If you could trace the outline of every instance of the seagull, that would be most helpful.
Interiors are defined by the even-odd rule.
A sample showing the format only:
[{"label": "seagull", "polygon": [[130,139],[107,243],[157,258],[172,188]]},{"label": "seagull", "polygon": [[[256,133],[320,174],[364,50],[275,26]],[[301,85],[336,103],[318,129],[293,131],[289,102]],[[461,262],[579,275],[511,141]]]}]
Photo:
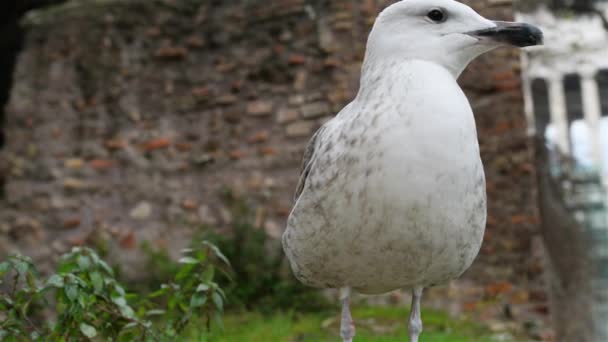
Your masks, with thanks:
[{"label": "seagull", "polygon": [[529,24],[489,21],[464,4],[451,0],[403,0],[393,4],[380,13],[369,36],[361,73],[360,88],[355,99],[316,132],[306,147],[294,204],[281,242],[295,277],[308,286],[340,289],[342,309],[340,334],[344,342],[351,342],[356,332],[349,305],[351,291],[366,294],[380,294],[402,288],[413,291],[409,325],[410,341],[417,342],[422,329],[420,302],[423,289],[455,279],[468,269],[479,251],[485,230],[486,212],[485,176],[481,160],[473,112],[465,95],[456,80],[469,63],[479,55],[504,45],[523,47],[542,44],[543,33]]}]

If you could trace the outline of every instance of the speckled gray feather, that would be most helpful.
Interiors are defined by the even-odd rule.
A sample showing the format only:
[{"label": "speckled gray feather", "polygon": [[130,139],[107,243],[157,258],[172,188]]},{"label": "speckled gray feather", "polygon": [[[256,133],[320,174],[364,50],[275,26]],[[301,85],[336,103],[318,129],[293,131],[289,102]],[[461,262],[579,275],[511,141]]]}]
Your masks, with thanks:
[{"label": "speckled gray feather", "polygon": [[[476,137],[475,123],[468,102],[447,70],[422,62],[388,63],[371,66],[364,71],[370,86],[362,88],[357,98],[317,132],[311,140],[306,150],[295,202],[283,240],[284,248],[297,278],[309,285],[319,287],[351,287],[363,293],[380,293],[403,287],[428,286],[456,278],[469,267],[480,248],[485,224],[485,182]],[[411,110],[417,97],[426,91],[428,72],[442,82],[436,93],[449,100],[443,104],[430,97],[427,101],[418,103],[415,112]],[[430,126],[428,119],[445,121]],[[418,70],[425,70],[424,76]]]},{"label": "speckled gray feather", "polygon": [[324,131],[322,126],[312,137],[308,143],[305,149],[302,164],[301,163],[300,177],[296,189],[294,196],[294,203],[298,199],[303,189],[305,184],[312,165],[312,161],[315,151],[317,147],[317,137]]}]

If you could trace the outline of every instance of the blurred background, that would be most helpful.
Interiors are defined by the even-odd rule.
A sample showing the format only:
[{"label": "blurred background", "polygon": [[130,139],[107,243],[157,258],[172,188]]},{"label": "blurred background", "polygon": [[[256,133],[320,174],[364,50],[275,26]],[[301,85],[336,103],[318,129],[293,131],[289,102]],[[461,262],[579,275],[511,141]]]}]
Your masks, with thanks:
[{"label": "blurred background", "polygon": [[[75,246],[91,246],[116,269],[121,279],[142,291],[159,285],[173,272],[180,250],[199,238],[213,239],[232,262],[236,282],[229,285],[226,337],[244,325],[259,335],[239,335],[240,340],[320,341],[337,335],[335,293],[319,294],[296,284],[284,262],[279,241],[289,212],[304,148],[311,135],[355,96],[367,35],[378,12],[394,1],[382,0],[130,0],[5,0],[0,25],[0,260],[17,252],[32,257],[41,272],[52,272],[59,256]],[[608,341],[608,221],[605,190],[608,183],[608,1],[597,0],[470,0],[465,2],[490,19],[527,21],[544,29],[547,45],[521,53],[514,49],[500,49],[475,61],[459,79],[475,111],[490,203],[487,230],[480,256],[461,280],[429,290],[423,301],[428,310],[430,341]],[[398,292],[383,297],[361,297],[360,326],[370,339],[404,333],[409,295]]]}]

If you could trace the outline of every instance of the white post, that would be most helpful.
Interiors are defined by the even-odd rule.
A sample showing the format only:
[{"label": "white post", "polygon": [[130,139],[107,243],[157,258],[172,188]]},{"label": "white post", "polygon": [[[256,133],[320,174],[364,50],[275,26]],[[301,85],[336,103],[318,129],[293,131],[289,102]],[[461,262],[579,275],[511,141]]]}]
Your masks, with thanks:
[{"label": "white post", "polygon": [[529,136],[534,136],[534,134],[543,134],[543,132],[536,132],[536,120],[534,110],[534,103],[532,91],[531,86],[531,79],[530,75],[526,71],[529,67],[529,59],[528,55],[524,52],[521,53],[522,75],[522,81],[524,101],[524,108],[526,119],[528,126],[527,132]]},{"label": "white post", "polygon": [[598,170],[602,171],[602,148],[600,140],[600,125],[601,113],[599,88],[595,78],[597,70],[591,69],[586,69],[580,71],[581,79],[581,87],[583,104],[584,116],[591,133],[592,149],[592,158],[595,166]]},{"label": "white post", "polygon": [[551,122],[556,129],[557,134],[556,141],[557,145],[562,153],[569,155],[570,153],[569,138],[569,129],[568,124],[565,91],[563,83],[563,75],[553,75],[547,78],[548,85],[549,101],[551,118]]}]

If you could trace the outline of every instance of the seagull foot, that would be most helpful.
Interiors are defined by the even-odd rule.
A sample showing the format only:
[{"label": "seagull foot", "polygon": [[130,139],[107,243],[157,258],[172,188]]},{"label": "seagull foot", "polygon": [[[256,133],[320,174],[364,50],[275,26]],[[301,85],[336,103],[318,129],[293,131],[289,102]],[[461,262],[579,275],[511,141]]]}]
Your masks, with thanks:
[{"label": "seagull foot", "polygon": [[419,340],[419,335],[421,334],[422,330],[422,321],[420,319],[413,321],[411,319],[409,326],[409,330],[410,342],[418,342]]}]

